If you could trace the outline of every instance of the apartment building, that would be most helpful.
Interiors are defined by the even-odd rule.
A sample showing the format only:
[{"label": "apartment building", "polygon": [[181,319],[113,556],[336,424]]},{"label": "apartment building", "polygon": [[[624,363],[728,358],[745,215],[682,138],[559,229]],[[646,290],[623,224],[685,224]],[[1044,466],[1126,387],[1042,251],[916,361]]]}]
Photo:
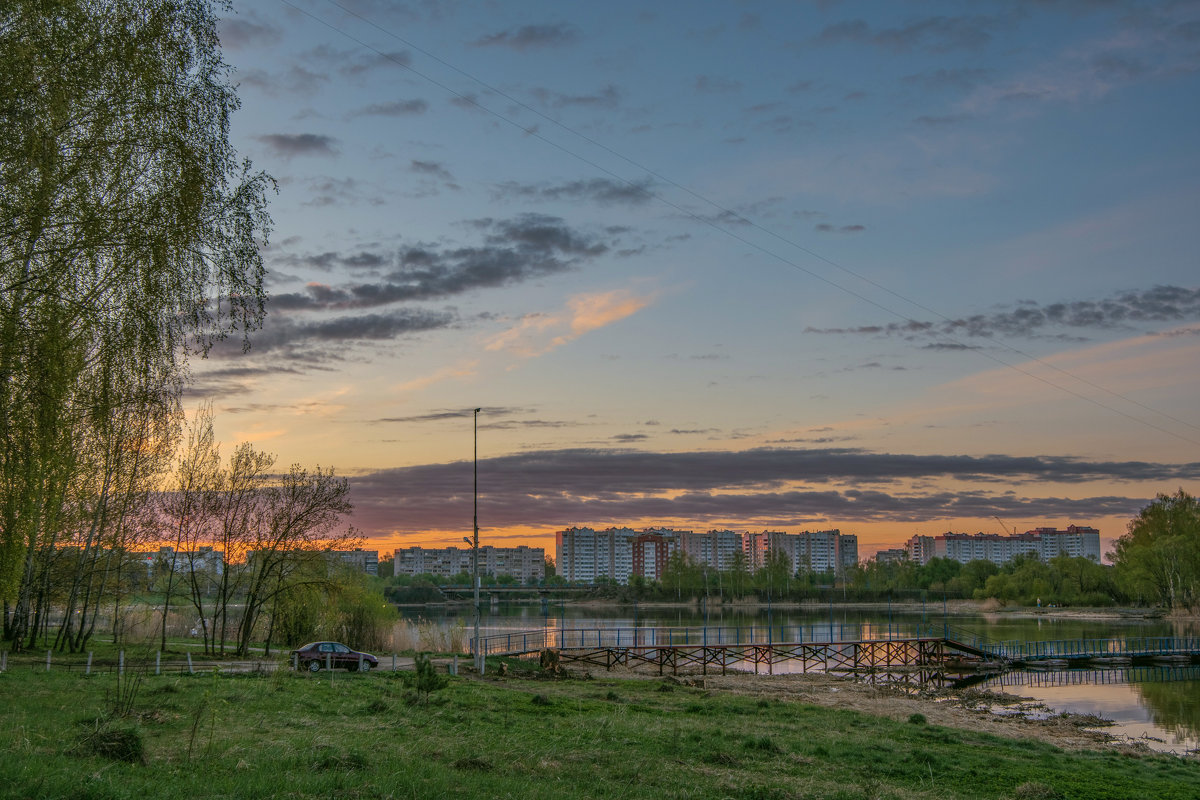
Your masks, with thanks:
[{"label": "apartment building", "polygon": [[361,548],[356,548],[352,550],[333,550],[327,551],[330,556],[353,569],[374,576],[378,576],[379,555],[377,550],[365,550]]},{"label": "apartment building", "polygon": [[[396,549],[393,558],[395,575],[415,575],[428,574],[443,578],[448,578],[465,573],[472,574],[474,570],[473,548],[448,547],[444,548],[427,548],[416,546]],[[545,548],[534,548],[522,545],[517,547],[497,547],[485,545],[479,547],[479,571],[481,575],[494,577],[511,576],[523,583],[542,581],[545,576]]]},{"label": "apartment building", "polygon": [[682,551],[693,563],[727,571],[734,566],[735,553],[744,554],[747,568],[753,570],[763,567],[770,552],[784,552],[791,562],[793,572],[802,569],[820,572],[841,571],[858,562],[857,537],[834,530],[791,534],[780,531],[771,531],[739,533],[731,530],[712,530],[702,533],[664,528],[649,528],[639,531],[628,528],[611,528],[599,531],[584,527],[574,527],[556,533],[556,561],[558,573],[567,580],[588,583],[604,578],[626,584],[632,574],[656,581],[662,576],[672,555]]},{"label": "apartment building", "polygon": [[1062,555],[1087,558],[1099,562],[1101,557],[1098,528],[1070,525],[1064,530],[1047,527],[1040,527],[1025,532],[1006,535],[984,533],[970,534],[948,532],[937,536],[913,536],[906,545],[910,560],[923,565],[935,557],[952,559],[964,563],[974,560],[986,560],[998,564],[1004,564],[1019,555],[1030,554],[1046,560]]}]

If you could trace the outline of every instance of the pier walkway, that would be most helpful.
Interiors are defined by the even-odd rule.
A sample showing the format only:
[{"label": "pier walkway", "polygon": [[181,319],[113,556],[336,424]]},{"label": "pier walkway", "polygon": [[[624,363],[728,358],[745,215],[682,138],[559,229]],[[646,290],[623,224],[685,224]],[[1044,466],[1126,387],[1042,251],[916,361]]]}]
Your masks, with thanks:
[{"label": "pier walkway", "polygon": [[674,673],[681,669],[744,669],[773,673],[777,664],[786,663],[787,672],[871,673],[880,671],[927,670],[942,672],[1002,671],[1012,666],[1092,665],[1137,663],[1189,663],[1200,660],[1200,637],[1123,637],[1024,642],[996,642],[948,625],[900,627],[822,625],[677,628],[549,628],[492,635],[480,639],[485,655],[519,656],[553,649],[561,662],[576,662],[605,668],[647,666]]}]

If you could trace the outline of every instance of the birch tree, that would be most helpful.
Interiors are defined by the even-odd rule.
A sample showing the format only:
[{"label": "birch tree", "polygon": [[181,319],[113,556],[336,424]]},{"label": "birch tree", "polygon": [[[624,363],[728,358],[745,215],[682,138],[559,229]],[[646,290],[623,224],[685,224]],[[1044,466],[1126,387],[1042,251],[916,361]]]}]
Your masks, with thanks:
[{"label": "birch tree", "polygon": [[150,391],[110,398],[124,409],[150,398],[177,402],[190,353],[203,352],[216,340],[236,331],[244,337],[260,324],[264,311],[262,244],[270,226],[265,203],[273,181],[238,158],[228,141],[229,120],[239,103],[220,51],[214,3],[207,0],[10,0],[0,6],[0,584],[5,636],[18,643],[37,626],[37,579],[46,572],[40,562],[62,544],[69,498],[92,463],[77,457],[104,434],[93,430],[97,382],[118,393],[133,385]]}]

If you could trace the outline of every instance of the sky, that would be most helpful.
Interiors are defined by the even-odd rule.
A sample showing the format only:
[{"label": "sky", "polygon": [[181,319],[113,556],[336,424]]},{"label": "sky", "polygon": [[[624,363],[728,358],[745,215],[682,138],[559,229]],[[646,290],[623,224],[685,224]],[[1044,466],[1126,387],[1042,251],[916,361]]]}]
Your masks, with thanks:
[{"label": "sky", "polygon": [[482,544],[553,547],[555,531],[577,525],[856,533],[862,557],[918,534],[1004,532],[1073,524],[1099,527],[1105,549],[1155,494],[1200,488],[1200,3],[1046,0],[987,2],[384,2],[380,0],[258,0],[237,3],[220,24],[221,45],[242,101],[229,133],[237,151],[279,181],[271,206],[267,319],[245,354],[234,341],[193,362],[188,407],[210,398],[225,451],[245,440],[289,463],[333,468],[350,480],[355,525],[372,548],[455,545],[472,533],[476,496]]}]

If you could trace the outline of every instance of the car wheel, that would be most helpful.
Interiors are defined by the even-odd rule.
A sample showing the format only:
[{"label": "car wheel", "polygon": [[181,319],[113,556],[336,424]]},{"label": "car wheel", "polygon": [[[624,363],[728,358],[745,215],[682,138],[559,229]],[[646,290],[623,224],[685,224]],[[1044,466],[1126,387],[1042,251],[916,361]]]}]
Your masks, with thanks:
[{"label": "car wheel", "polygon": [[369,661],[363,660],[359,666],[359,671],[365,673],[371,671],[371,665]]},{"label": "car wheel", "polygon": [[308,662],[308,670],[314,673],[319,672],[321,668],[321,662],[315,659]]}]

